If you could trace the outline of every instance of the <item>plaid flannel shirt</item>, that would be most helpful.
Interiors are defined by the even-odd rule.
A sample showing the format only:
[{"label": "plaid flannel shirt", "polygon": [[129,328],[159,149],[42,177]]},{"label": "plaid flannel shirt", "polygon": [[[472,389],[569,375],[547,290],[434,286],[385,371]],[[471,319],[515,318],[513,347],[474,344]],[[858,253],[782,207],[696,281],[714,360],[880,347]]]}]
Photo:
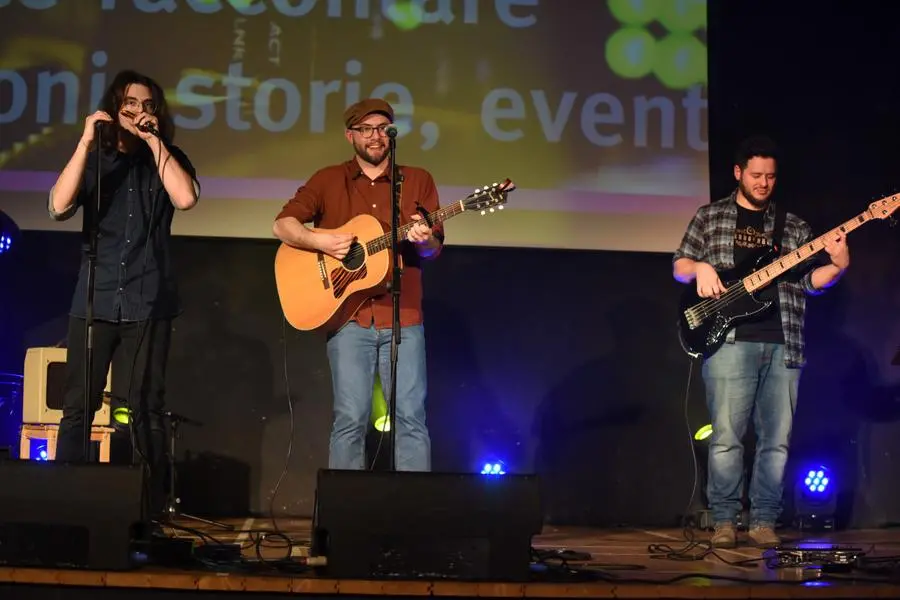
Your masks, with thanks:
[{"label": "plaid flannel shirt", "polygon": [[[737,218],[736,190],[729,196],[699,208],[689,224],[680,246],[674,254],[673,261],[683,258],[709,263],[719,272],[734,267],[734,240]],[[777,282],[781,319],[785,340],[785,365],[790,368],[801,368],[805,363],[804,323],[806,306],[806,295],[817,295],[823,292],[812,286],[811,273],[816,264],[810,260],[782,276]],[[805,221],[790,212],[786,213],[781,252],[786,255],[812,239],[812,230]],[[770,203],[764,218],[765,233],[771,238],[774,230],[775,212],[774,203]],[[735,328],[727,334],[726,343],[733,343],[735,339]]]}]

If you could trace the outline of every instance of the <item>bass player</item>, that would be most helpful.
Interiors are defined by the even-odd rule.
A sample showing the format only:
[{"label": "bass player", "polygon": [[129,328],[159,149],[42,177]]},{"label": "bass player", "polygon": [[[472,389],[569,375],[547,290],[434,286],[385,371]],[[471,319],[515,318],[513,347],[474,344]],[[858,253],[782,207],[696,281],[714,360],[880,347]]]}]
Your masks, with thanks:
[{"label": "bass player", "polygon": [[[749,537],[756,546],[769,548],[781,543],[774,526],[782,510],[783,483],[801,370],[804,364],[804,323],[807,295],[815,295],[837,283],[851,261],[844,234],[824,244],[831,262],[817,267],[811,264],[769,288],[774,308],[759,319],[731,329],[724,344],[704,360],[702,371],[713,430],[709,446],[707,494],[715,526],[711,541],[714,547],[736,546],[736,518],[741,509],[744,462],[742,441],[752,414],[758,440],[750,488]],[[810,241],[813,235],[808,224],[793,214],[779,211],[772,199],[777,173],[776,145],[766,137],[752,137],[738,147],[733,169],[738,188],[728,197],[701,207],[694,216],[673,259],[674,278],[681,283],[697,285],[697,294],[704,298],[718,298],[726,291],[718,273],[742,263],[761,247],[769,246],[780,236],[780,251],[787,254]]]}]

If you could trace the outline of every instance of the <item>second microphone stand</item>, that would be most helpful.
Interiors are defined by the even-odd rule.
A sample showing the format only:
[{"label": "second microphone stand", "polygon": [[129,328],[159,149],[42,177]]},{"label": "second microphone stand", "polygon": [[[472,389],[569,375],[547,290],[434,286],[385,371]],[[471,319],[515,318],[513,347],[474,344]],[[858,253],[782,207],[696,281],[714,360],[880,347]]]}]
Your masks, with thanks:
[{"label": "second microphone stand", "polygon": [[389,142],[389,156],[391,191],[391,245],[392,267],[390,285],[390,291],[392,299],[392,330],[390,356],[391,381],[388,402],[390,452],[389,471],[397,471],[396,460],[397,451],[396,446],[396,409],[397,369],[399,350],[401,339],[400,313],[401,274],[398,237],[400,216],[399,191],[403,178],[396,161],[396,139],[397,131],[395,127],[390,127],[387,131]]}]

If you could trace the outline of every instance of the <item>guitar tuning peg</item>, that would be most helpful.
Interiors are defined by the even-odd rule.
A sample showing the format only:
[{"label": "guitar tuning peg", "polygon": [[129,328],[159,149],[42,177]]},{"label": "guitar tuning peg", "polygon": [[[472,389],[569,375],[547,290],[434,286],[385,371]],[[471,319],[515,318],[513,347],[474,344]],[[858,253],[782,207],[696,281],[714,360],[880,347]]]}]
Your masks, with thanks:
[{"label": "guitar tuning peg", "polygon": [[486,214],[486,211],[485,210],[481,210],[480,213],[482,216]]},{"label": "guitar tuning peg", "polygon": [[494,212],[494,208],[490,208],[489,211],[491,213],[493,213]]},{"label": "guitar tuning peg", "polygon": [[503,210],[505,206],[501,205],[496,208],[499,210]]}]

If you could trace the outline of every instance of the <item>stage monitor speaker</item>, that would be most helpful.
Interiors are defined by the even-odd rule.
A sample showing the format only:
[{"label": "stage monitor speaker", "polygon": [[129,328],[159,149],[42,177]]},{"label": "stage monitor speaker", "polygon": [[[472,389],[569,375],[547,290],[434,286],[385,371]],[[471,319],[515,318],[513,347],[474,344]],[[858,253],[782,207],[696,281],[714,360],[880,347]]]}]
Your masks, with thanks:
[{"label": "stage monitor speaker", "polygon": [[119,570],[132,568],[131,545],[137,532],[141,530],[141,499],[143,474],[140,466],[89,463],[75,464],[11,460],[0,463],[0,564],[12,566]]},{"label": "stage monitor speaker", "polygon": [[347,579],[438,579],[525,582],[529,577],[531,558],[531,539],[542,530],[542,516],[537,477],[532,475],[485,476],[480,474],[321,470],[318,474],[311,555],[326,557],[327,566],[321,570],[324,576]]},{"label": "stage monitor speaker", "polygon": [[[24,369],[22,422],[29,424],[59,424],[62,417],[62,407],[66,374],[67,349],[54,347],[27,348]],[[108,426],[110,422],[110,411],[109,398],[105,395],[101,407],[95,414],[93,426]],[[104,392],[111,393],[112,372],[110,368]]]}]

